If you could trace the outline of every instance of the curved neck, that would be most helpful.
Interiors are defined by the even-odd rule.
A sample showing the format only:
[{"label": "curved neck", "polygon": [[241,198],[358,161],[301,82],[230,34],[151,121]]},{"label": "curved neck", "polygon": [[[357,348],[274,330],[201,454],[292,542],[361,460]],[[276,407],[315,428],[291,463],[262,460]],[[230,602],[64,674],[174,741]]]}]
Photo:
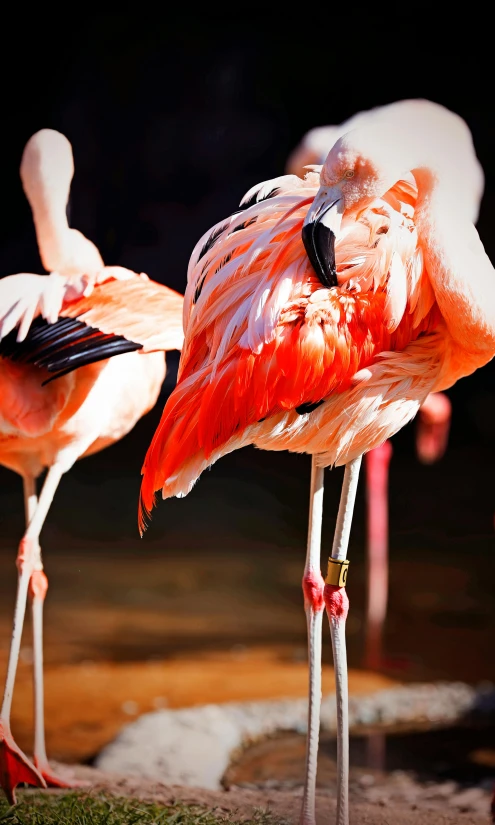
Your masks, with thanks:
[{"label": "curved neck", "polygon": [[65,203],[62,207],[61,203],[46,201],[38,203],[31,202],[38,246],[41,259],[44,267],[49,271],[57,270],[62,268],[62,262],[67,259],[70,251],[70,232],[65,210]]},{"label": "curved neck", "polygon": [[431,166],[413,167],[413,173],[418,185],[418,199],[415,212],[415,221],[419,240],[424,252],[426,266],[440,310],[454,340],[469,351],[482,353],[486,364],[486,354],[495,355],[495,271],[462,202],[463,193],[452,179],[435,172]]},{"label": "curved neck", "polygon": [[69,242],[69,228],[67,220],[66,211],[74,169],[71,145],[62,134],[50,129],[43,129],[33,135],[27,143],[21,160],[20,173],[23,189],[31,207],[41,259],[44,267],[48,270],[55,270],[59,268],[60,262],[66,259]]}]

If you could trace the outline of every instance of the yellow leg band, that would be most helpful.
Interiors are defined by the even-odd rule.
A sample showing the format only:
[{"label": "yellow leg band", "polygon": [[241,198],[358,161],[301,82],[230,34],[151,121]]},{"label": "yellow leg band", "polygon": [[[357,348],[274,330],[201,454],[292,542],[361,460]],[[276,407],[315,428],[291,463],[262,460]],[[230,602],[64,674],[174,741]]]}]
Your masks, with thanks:
[{"label": "yellow leg band", "polygon": [[330,557],[328,561],[328,567],[327,576],[325,580],[326,584],[342,587],[346,586],[347,576],[349,564],[349,560],[337,560]]}]

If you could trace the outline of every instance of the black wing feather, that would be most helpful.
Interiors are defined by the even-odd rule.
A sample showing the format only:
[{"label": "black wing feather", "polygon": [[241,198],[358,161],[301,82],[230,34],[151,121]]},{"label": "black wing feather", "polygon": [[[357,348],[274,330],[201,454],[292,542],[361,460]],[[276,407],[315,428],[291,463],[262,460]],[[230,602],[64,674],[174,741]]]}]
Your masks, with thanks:
[{"label": "black wing feather", "polygon": [[42,383],[45,384],[82,366],[88,365],[117,355],[142,349],[142,344],[131,341],[120,335],[107,334],[77,319],[69,318],[60,318],[54,323],[50,323],[39,317],[34,320],[24,341],[17,342],[17,329],[12,330],[0,343],[0,357],[8,358],[19,363],[32,364],[55,374]]}]

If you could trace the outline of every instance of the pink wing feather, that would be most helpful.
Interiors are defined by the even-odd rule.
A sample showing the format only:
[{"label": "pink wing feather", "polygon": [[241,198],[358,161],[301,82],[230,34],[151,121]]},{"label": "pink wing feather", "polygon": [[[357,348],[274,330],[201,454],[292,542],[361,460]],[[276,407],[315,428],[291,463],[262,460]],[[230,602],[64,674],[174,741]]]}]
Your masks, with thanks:
[{"label": "pink wing feather", "polygon": [[65,302],[59,316],[74,318],[109,335],[118,335],[142,345],[142,352],[164,351],[182,348],[183,341],[182,318],[184,297],[175,291],[150,279],[146,275],[142,274],[125,280],[111,279],[96,285],[90,295]]}]

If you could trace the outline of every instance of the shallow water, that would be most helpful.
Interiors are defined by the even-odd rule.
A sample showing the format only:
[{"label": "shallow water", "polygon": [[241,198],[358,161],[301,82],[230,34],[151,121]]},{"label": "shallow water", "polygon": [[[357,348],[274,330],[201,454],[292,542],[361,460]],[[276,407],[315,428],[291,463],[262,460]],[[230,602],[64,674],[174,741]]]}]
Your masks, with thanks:
[{"label": "shallow water", "polygon": [[[387,733],[370,733],[350,736],[350,759],[352,779],[362,781],[363,775],[369,777],[369,785],[378,782],[382,773],[406,772],[422,782],[453,782],[467,786],[493,783],[495,779],[495,720],[481,724],[460,725],[434,730],[392,730]],[[248,747],[225,774],[225,785],[285,787],[303,784],[306,740],[303,735],[284,733]],[[322,733],[320,740],[317,786],[329,788],[335,780],[336,739],[328,733]]]}]

